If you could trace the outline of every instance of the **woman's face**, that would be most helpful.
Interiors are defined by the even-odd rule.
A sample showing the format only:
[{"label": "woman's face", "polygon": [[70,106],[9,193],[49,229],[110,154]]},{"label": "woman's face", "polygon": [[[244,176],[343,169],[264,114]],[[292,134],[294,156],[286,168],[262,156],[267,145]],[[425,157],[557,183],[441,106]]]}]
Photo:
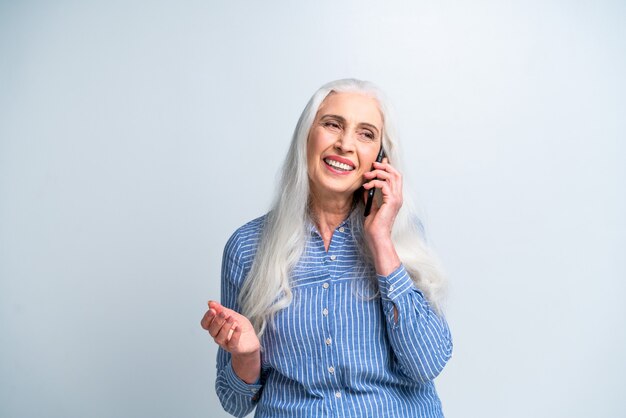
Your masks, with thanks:
[{"label": "woman's face", "polygon": [[380,148],[383,125],[383,121],[376,99],[357,93],[331,93],[325,99],[319,108],[309,134],[307,148],[308,173],[312,192],[315,198],[331,198],[336,197],[349,198],[363,183],[363,174],[370,170]]}]

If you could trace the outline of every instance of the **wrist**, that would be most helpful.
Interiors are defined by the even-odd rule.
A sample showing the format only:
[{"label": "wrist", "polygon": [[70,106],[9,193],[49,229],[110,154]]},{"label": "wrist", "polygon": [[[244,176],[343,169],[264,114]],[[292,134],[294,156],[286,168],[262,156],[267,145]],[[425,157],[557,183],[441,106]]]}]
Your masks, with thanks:
[{"label": "wrist", "polygon": [[370,249],[373,254],[380,253],[384,253],[389,251],[395,249],[393,242],[391,238],[390,234],[378,234],[380,235],[370,236],[368,240],[368,244]]},{"label": "wrist", "polygon": [[401,261],[390,238],[386,240],[373,240],[370,248],[372,255],[376,272],[379,276],[388,276],[393,272],[401,265]]},{"label": "wrist", "polygon": [[254,353],[232,354],[231,361],[234,372],[239,378],[248,384],[253,384],[257,382],[260,376],[261,367],[260,350],[256,350]]},{"label": "wrist", "polygon": [[244,361],[246,362],[258,359],[260,358],[260,349],[256,349],[253,351],[249,352],[245,352],[231,353],[233,359],[237,359],[240,361]]}]

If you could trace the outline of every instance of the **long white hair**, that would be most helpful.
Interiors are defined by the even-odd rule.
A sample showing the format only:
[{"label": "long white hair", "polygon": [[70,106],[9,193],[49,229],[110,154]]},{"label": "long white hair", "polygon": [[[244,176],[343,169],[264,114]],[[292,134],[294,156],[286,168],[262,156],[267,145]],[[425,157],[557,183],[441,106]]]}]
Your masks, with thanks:
[{"label": "long white hair", "polygon": [[[283,167],[280,183],[270,212],[266,216],[256,255],[250,272],[242,287],[239,297],[242,314],[249,318],[258,336],[262,335],[268,323],[272,321],[274,314],[288,306],[292,300],[290,273],[303,254],[308,234],[307,226],[310,221],[309,204],[309,181],[307,169],[307,142],[310,130],[322,101],[332,92],[348,92],[364,94],[377,100],[383,119],[383,147],[390,163],[402,173],[402,164],[390,108],[382,91],[374,83],[353,79],[342,79],[325,84],[312,96],[298,120]],[[445,291],[445,279],[434,256],[425,244],[421,236],[419,219],[408,195],[404,193],[403,205],[396,217],[392,232],[392,239],[399,257],[415,284],[423,293],[436,312],[441,314],[441,304]],[[354,229],[362,230],[363,216],[353,216]],[[362,198],[357,198],[355,211],[363,212]],[[362,240],[358,242],[362,254],[370,254]]]}]

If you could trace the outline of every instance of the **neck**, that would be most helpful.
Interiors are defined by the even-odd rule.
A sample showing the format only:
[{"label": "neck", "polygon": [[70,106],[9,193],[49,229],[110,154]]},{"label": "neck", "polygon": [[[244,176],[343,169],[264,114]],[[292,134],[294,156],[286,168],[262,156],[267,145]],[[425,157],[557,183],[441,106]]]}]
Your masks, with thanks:
[{"label": "neck", "polygon": [[335,229],[348,217],[353,205],[353,196],[324,196],[324,198],[319,197],[316,193],[312,192],[310,197],[310,201],[309,205],[311,217],[323,238],[330,238]]}]

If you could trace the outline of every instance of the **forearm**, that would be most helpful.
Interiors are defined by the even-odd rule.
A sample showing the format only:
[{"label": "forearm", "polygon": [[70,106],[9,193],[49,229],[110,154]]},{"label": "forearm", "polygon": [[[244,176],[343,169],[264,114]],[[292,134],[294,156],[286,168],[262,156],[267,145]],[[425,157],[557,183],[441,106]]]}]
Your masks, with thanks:
[{"label": "forearm", "polygon": [[221,404],[226,411],[235,416],[240,417],[246,416],[254,409],[259,398],[259,394],[262,388],[262,384],[249,384],[240,378],[235,371],[232,356],[220,348],[218,351],[218,366],[216,382],[216,391]]},{"label": "forearm", "polygon": [[[247,350],[251,355],[241,357],[230,353],[220,346],[217,355],[217,373],[215,385],[217,395],[224,409],[232,415],[239,417],[243,417],[249,414],[255,407],[259,400],[261,391],[263,386],[259,380],[261,364],[260,350]],[[240,245],[240,237],[235,233],[225,246],[222,265],[221,286],[221,310],[232,309],[231,316],[240,311],[237,299],[241,285],[249,270],[244,264],[238,249]],[[238,330],[247,325],[239,317],[238,324]],[[234,331],[230,338],[235,335]]]},{"label": "forearm", "polygon": [[390,237],[385,237],[383,238],[375,238],[370,241],[370,247],[373,257],[376,273],[381,276],[388,276],[400,266],[401,261],[395,249],[393,242]]},{"label": "forearm", "polygon": [[[402,369],[406,375],[417,381],[426,381],[434,379],[442,370],[452,353],[452,341],[449,329],[445,319],[434,311],[420,291],[416,287],[402,265],[388,276],[378,276],[384,315],[388,323],[387,334],[391,345]],[[394,316],[396,308],[399,312],[399,318]]]},{"label": "forearm", "polygon": [[[388,276],[400,266],[401,262],[395,250],[395,247],[390,237],[386,239],[374,239],[370,246],[373,255],[375,268],[376,273],[380,276]],[[394,304],[393,308],[394,314],[394,323],[397,323],[398,317],[398,309]]]}]

